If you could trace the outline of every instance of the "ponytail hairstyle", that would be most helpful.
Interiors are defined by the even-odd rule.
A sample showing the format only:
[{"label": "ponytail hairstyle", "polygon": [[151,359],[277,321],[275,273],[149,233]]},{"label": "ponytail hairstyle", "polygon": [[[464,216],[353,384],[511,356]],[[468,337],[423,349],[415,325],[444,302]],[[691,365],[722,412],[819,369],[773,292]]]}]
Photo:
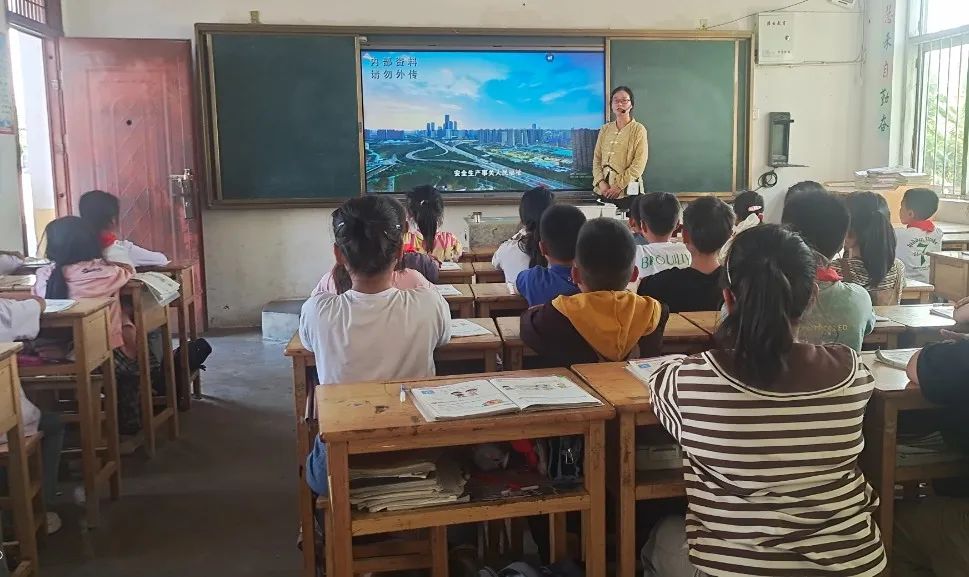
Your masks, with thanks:
[{"label": "ponytail hairstyle", "polygon": [[849,194],[846,202],[850,215],[850,231],[855,240],[862,260],[868,273],[869,287],[874,287],[881,283],[893,266],[896,256],[896,236],[888,214],[887,201],[879,195],[870,191]]},{"label": "ponytail hairstyle", "polygon": [[415,188],[406,194],[408,211],[416,223],[424,241],[424,251],[430,253],[434,251],[437,229],[443,221],[444,204],[443,198],[438,190],[430,185],[423,185]]},{"label": "ponytail hairstyle", "polygon": [[816,262],[813,252],[796,233],[775,225],[761,225],[737,234],[726,259],[722,284],[733,294],[734,307],[721,324],[717,337],[721,347],[731,351],[733,363],[741,377],[746,383],[770,390],[774,380],[786,367],[786,355],[791,351],[796,339],[796,325],[811,301],[815,284]]},{"label": "ponytail hairstyle", "polygon": [[750,214],[756,214],[762,221],[762,217],[765,202],[763,196],[755,191],[745,191],[738,194],[734,200],[733,207],[736,217],[737,224],[748,218]]},{"label": "ponytail hairstyle", "polygon": [[47,284],[45,297],[51,299],[69,299],[68,287],[63,271],[64,267],[82,262],[95,260],[102,257],[102,248],[99,237],[99,231],[78,216],[68,216],[53,220],[47,226],[44,233],[46,244],[45,256],[55,264]]},{"label": "ponytail hairstyle", "polygon": [[337,268],[333,272],[338,293],[351,273],[362,276],[373,276],[387,271],[396,266],[403,244],[403,229],[398,212],[394,209],[391,198],[380,196],[367,196],[348,200],[333,213],[332,220],[336,247],[344,257],[346,277]]},{"label": "ponytail hairstyle", "polygon": [[526,233],[518,240],[518,248],[529,257],[529,267],[542,266],[547,266],[547,261],[541,251],[539,244],[541,239],[540,230],[540,223],[542,215],[548,207],[554,203],[554,194],[543,185],[526,191],[523,195],[519,207],[519,214],[522,225]]},{"label": "ponytail hairstyle", "polygon": [[[331,272],[337,294],[342,294],[352,287],[352,280],[348,270],[344,265],[337,263]],[[397,217],[396,221],[399,225],[402,237],[407,228],[406,210],[400,202],[391,197],[382,197],[384,201]],[[400,271],[405,268],[403,259],[399,259],[395,268],[396,271]]]}]

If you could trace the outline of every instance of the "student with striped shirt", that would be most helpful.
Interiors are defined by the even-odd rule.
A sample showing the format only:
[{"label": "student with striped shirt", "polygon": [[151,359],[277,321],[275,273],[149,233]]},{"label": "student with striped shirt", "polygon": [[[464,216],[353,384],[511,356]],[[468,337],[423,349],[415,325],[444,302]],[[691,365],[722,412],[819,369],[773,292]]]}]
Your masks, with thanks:
[{"label": "student with striped shirt", "polygon": [[797,323],[815,295],[815,260],[811,249],[794,233],[773,225],[762,225],[738,234],[725,263],[725,302],[728,313],[718,337],[723,347],[664,365],[649,382],[654,408],[662,425],[683,445],[689,510],[685,517],[665,518],[654,530],[642,552],[647,577],[744,576],[783,577],[803,576],[875,577],[887,563],[880,535],[871,515],[879,503],[856,462],[864,444],[862,430],[864,411],[873,389],[873,378],[853,350],[843,345],[810,345],[796,341]]}]

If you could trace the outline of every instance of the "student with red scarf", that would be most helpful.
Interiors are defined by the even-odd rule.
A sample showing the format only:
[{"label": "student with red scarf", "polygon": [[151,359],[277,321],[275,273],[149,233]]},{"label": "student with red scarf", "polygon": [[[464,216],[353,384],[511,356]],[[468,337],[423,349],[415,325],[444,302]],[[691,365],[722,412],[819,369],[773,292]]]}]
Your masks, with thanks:
[{"label": "student with red scarf", "polygon": [[943,231],[929,219],[938,211],[939,197],[933,190],[924,188],[909,189],[903,196],[900,212],[900,220],[906,226],[895,231],[897,241],[896,250],[897,257],[904,263],[907,278],[929,283],[930,265],[929,253],[942,250]]}]

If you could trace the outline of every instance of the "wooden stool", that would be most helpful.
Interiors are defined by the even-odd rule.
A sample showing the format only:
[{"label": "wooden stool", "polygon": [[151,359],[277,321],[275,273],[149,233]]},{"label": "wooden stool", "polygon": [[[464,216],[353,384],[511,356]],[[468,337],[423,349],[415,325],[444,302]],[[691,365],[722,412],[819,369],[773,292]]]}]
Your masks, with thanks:
[{"label": "wooden stool", "polygon": [[[28,483],[30,505],[34,515],[35,534],[38,542],[42,542],[47,538],[46,506],[43,491],[43,463],[42,454],[40,450],[43,433],[38,432],[25,438],[25,446],[28,468]],[[9,468],[10,462],[9,444],[0,445],[0,467]],[[0,498],[0,510],[13,511],[14,507],[13,496],[9,494]]]},{"label": "wooden stool", "polygon": [[29,478],[28,452],[22,419],[21,390],[15,354],[23,347],[18,343],[0,344],[0,433],[7,434],[9,502],[12,509],[16,534],[19,545],[19,564],[11,574],[20,577],[37,574],[38,568],[37,538],[34,511],[31,505],[32,500],[31,486]]}]

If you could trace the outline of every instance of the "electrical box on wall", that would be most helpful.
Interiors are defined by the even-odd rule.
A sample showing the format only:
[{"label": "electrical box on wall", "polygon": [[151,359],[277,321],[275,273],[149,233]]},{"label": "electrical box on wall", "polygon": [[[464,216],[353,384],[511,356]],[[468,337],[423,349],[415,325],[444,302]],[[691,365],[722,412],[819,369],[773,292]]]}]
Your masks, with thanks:
[{"label": "electrical box on wall", "polygon": [[794,49],[795,15],[791,13],[781,12],[767,12],[758,14],[757,41],[757,64],[789,64],[797,62],[797,56]]}]

